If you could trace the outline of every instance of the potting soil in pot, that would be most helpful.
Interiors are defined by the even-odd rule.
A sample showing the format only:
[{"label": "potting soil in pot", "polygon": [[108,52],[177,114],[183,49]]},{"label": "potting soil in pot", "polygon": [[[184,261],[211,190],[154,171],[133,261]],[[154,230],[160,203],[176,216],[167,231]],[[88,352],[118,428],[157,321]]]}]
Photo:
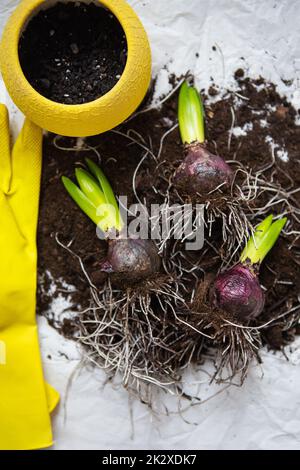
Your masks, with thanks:
[{"label": "potting soil in pot", "polygon": [[104,8],[91,3],[70,2],[65,4],[59,3],[49,9],[40,11],[29,23],[21,36],[19,46],[19,56],[22,69],[30,84],[42,95],[56,102],[67,104],[80,104],[90,102],[100,97],[113,88],[120,78],[125,68],[127,57],[127,42],[122,27],[114,15]]}]

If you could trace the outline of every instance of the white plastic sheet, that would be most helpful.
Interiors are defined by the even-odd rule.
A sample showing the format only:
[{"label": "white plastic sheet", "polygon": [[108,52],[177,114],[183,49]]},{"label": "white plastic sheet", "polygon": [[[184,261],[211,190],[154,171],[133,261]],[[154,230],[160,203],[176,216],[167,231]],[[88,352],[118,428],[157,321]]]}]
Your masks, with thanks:
[{"label": "white plastic sheet", "polygon": [[[243,387],[232,387],[225,390],[221,387],[209,386],[207,376],[201,371],[188,372],[186,376],[187,389],[201,397],[203,403],[185,412],[185,421],[177,414],[156,416],[136,400],[129,403],[128,393],[120,387],[104,384],[105,374],[98,370],[78,370],[80,355],[74,344],[63,339],[41,318],[40,323],[41,344],[47,379],[63,394],[61,404],[53,419],[55,439],[55,449],[300,449],[300,376],[299,372],[300,354],[300,340],[287,349],[288,361],[281,355],[262,351],[263,367],[253,366]],[[154,74],[158,76],[156,98],[169,91],[168,77],[171,72],[180,75],[189,70],[195,74],[199,87],[208,89],[212,78],[224,90],[234,88],[233,72],[241,65],[250,76],[261,75],[277,84],[280,92],[287,95],[296,108],[300,108],[300,59],[298,55],[300,48],[300,35],[298,25],[299,0],[172,0],[131,0],[130,2],[140,16],[149,34],[153,52]],[[9,105],[12,115],[12,124],[15,133],[22,121],[22,115],[14,109],[0,81],[0,99]],[[17,0],[1,0],[0,32],[10,12],[18,2]],[[66,401],[67,384],[70,376],[74,376]],[[165,403],[174,410],[174,401],[165,397]],[[283,80],[294,80],[289,87]],[[217,392],[220,394],[206,401]]]}]

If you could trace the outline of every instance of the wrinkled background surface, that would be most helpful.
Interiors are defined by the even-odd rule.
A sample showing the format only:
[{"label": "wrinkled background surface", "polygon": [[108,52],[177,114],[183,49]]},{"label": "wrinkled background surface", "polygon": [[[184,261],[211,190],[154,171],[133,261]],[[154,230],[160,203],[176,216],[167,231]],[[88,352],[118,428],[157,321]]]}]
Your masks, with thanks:
[{"label": "wrinkled background surface", "polygon": [[[63,339],[41,318],[39,322],[43,356],[47,378],[62,394],[61,404],[54,417],[55,449],[289,449],[300,449],[300,340],[286,349],[287,360],[283,355],[262,351],[263,367],[253,366],[243,387],[209,386],[209,379],[202,370],[186,373],[186,391],[198,395],[203,402],[183,412],[188,403],[182,401],[180,411],[171,397],[164,396],[164,403],[173,411],[169,417],[160,411],[155,414],[133,399],[129,400],[127,392],[116,385],[104,384],[105,376],[102,371],[79,369],[80,355],[74,344]],[[149,34],[153,52],[153,73],[158,76],[155,96],[156,100],[171,89],[167,79],[171,72],[178,76],[189,70],[194,73],[199,87],[208,89],[212,78],[224,90],[234,88],[233,72],[240,66],[246,69],[248,76],[261,75],[277,84],[280,92],[286,95],[296,108],[300,108],[300,35],[298,26],[299,0],[170,0],[130,0],[129,2],[140,16]],[[13,133],[16,133],[22,122],[22,115],[12,106],[0,78],[0,100],[10,107]],[[0,32],[10,12],[18,4],[18,0],[0,0]],[[288,87],[282,80],[294,80]],[[67,387],[70,375],[74,381]]]}]

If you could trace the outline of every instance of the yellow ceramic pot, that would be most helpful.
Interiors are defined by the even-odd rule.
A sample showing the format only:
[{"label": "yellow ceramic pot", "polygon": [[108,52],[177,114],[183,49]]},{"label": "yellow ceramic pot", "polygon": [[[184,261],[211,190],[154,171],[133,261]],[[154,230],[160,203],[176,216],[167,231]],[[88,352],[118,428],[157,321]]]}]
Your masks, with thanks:
[{"label": "yellow ceramic pot", "polygon": [[[35,90],[26,79],[20,65],[18,53],[18,46],[20,35],[28,22],[40,9],[49,7],[57,2],[53,0],[23,0],[11,16],[5,28],[0,46],[0,66],[3,78],[9,93],[18,108],[31,120],[39,126],[49,131],[66,136],[84,137],[101,133],[110,130],[128,118],[135,110],[141,102],[145,95],[149,85],[151,76],[151,53],[147,35],[138,17],[129,5],[123,0],[94,0],[110,10],[119,21],[127,38],[128,56],[126,67],[119,81],[107,94],[91,102],[77,105],[67,105],[54,102],[44,97]],[[91,0],[80,0],[89,3]]]}]

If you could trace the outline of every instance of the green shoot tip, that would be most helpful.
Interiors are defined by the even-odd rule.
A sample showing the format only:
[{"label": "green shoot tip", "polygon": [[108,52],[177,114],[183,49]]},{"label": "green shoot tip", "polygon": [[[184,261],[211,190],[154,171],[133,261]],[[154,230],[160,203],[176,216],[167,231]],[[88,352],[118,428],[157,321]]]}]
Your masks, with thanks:
[{"label": "green shoot tip", "polygon": [[178,116],[179,126],[182,142],[185,144],[190,144],[194,142],[202,143],[205,141],[204,122],[204,109],[200,95],[194,86],[190,86],[185,80],[180,89],[178,105]]},{"label": "green shoot tip", "polygon": [[111,230],[115,229],[119,231],[123,228],[123,223],[118,205],[112,189],[106,177],[98,165],[91,160],[87,159],[87,165],[92,174],[81,168],[75,168],[75,174],[79,187],[68,178],[62,175],[62,182],[68,193],[86,215],[105,233]]},{"label": "green shoot tip", "polygon": [[260,264],[272,248],[276,242],[287,221],[286,217],[277,220],[273,223],[273,215],[269,215],[257,226],[255,232],[248,242],[240,258],[241,262],[244,262],[248,260],[253,264]]}]

